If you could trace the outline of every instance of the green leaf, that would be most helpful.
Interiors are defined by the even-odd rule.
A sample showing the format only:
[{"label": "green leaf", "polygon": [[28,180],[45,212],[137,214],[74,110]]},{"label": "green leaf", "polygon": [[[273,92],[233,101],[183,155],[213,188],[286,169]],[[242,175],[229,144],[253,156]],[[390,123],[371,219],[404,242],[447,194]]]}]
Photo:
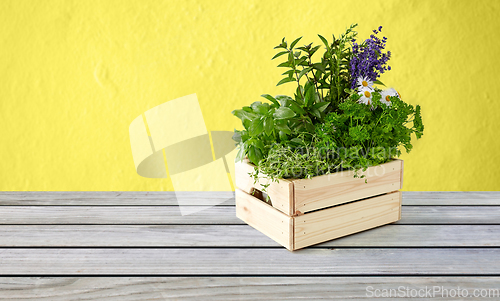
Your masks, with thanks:
[{"label": "green leaf", "polygon": [[252,106],[253,111],[259,114],[264,115],[269,111],[269,104],[260,102],[261,101],[257,101],[257,102],[252,103],[251,108]]},{"label": "green leaf", "polygon": [[283,55],[288,53],[288,51],[283,51],[278,53],[270,60],[274,60],[274,59],[279,57]]},{"label": "green leaf", "polygon": [[289,108],[287,107],[279,107],[273,115],[275,119],[288,119],[293,117],[297,115]]},{"label": "green leaf", "polygon": [[240,110],[236,110],[232,111],[232,114],[239,118],[243,121],[247,119],[250,120],[252,120],[256,118],[257,116],[256,114],[249,112],[243,109],[238,109]]},{"label": "green leaf", "polygon": [[286,50],[287,44],[285,41],[285,38],[283,38],[282,41],[283,42],[279,45],[273,48],[275,49],[280,48],[285,48]]},{"label": "green leaf", "polygon": [[255,118],[251,123],[249,128],[249,132],[251,136],[256,136],[263,132],[264,129],[263,124],[263,118]]},{"label": "green leaf", "polygon": [[298,78],[300,81],[300,78],[308,72],[312,70],[312,67],[308,67],[306,68],[305,68],[299,73]]},{"label": "green leaf", "polygon": [[320,97],[319,93],[315,90],[314,91],[314,103],[319,103],[320,101]]},{"label": "green leaf", "polygon": [[289,127],[285,124],[277,124],[275,125],[276,129],[277,129],[287,134],[291,134],[292,133]]},{"label": "green leaf", "polygon": [[287,61],[285,62],[284,62],[278,65],[277,67],[291,67],[291,64]]},{"label": "green leaf", "polygon": [[235,141],[239,143],[240,143],[242,139],[241,140],[241,135],[240,131],[235,130],[233,135],[232,138]]},{"label": "green leaf", "polygon": [[322,72],[323,73],[325,72],[325,68],[327,68],[321,63],[316,63],[312,65],[313,68]]},{"label": "green leaf", "polygon": [[314,102],[315,98],[315,88],[313,84],[309,81],[305,84],[305,85],[304,89],[306,90],[305,93],[305,105],[306,107],[310,107]]},{"label": "green leaf", "polygon": [[252,139],[251,144],[252,145],[261,150],[265,149],[264,148],[264,145],[262,141],[258,139]]},{"label": "green leaf", "polygon": [[376,80],[372,83],[385,86],[385,84],[384,84],[380,81],[378,80]]},{"label": "green leaf", "polygon": [[294,138],[290,140],[290,141],[295,143],[299,145],[305,145],[302,139],[298,138]]},{"label": "green leaf", "polygon": [[278,82],[277,86],[281,85],[282,84],[294,81],[297,81],[293,78],[287,77],[285,78],[284,78]]},{"label": "green leaf", "polygon": [[302,122],[300,123],[295,127],[294,128],[297,132],[301,132],[305,127],[303,123]]},{"label": "green leaf", "polygon": [[250,119],[245,119],[241,121],[243,122],[242,123],[245,129],[248,130],[252,122]]},{"label": "green leaf", "polygon": [[318,46],[313,47],[309,53],[311,57],[321,46],[318,45]]},{"label": "green leaf", "polygon": [[301,98],[302,96],[295,94],[294,95],[295,100],[298,105],[303,106],[304,104],[304,100]]},{"label": "green leaf", "polygon": [[308,90],[312,87],[314,87],[313,83],[311,81],[307,81],[304,86],[305,93],[307,93]]},{"label": "green leaf", "polygon": [[275,98],[268,94],[264,94],[260,96],[263,97],[267,99],[277,106],[279,107],[280,105],[278,102]]},{"label": "green leaf", "polygon": [[321,112],[324,112],[330,103],[328,102],[318,102],[320,103],[316,103],[313,107],[315,109],[316,109]]},{"label": "green leaf", "polygon": [[272,117],[269,116],[265,119],[264,124],[264,130],[267,135],[270,136],[274,128],[274,121]]},{"label": "green leaf", "polygon": [[295,64],[298,66],[309,66],[309,63],[307,62],[307,58],[300,58],[302,59],[297,59]]},{"label": "green leaf", "polygon": [[298,38],[291,43],[290,45],[290,49],[294,49],[293,48],[299,41],[302,37],[300,37]]},{"label": "green leaf", "polygon": [[319,37],[325,45],[328,50],[330,50],[330,46],[327,41],[324,37],[318,34]]},{"label": "green leaf", "polygon": [[241,109],[243,110],[250,113],[253,113],[253,109],[249,106],[245,106]]},{"label": "green leaf", "polygon": [[290,106],[292,110],[298,114],[306,114],[304,110],[300,107],[294,99],[288,96],[284,95],[279,95],[275,98],[279,101],[280,101],[282,107],[286,107]]},{"label": "green leaf", "polygon": [[288,136],[283,131],[279,131],[279,136],[282,141],[284,141],[288,140]]},{"label": "green leaf", "polygon": [[298,114],[303,115],[307,113],[293,100],[290,101],[290,105],[292,109],[292,110]]},{"label": "green leaf", "polygon": [[263,158],[262,153],[260,149],[254,146],[250,146],[248,150],[248,157],[251,162],[257,165],[262,158]]},{"label": "green leaf", "polygon": [[321,114],[319,110],[314,108],[312,108],[311,112],[313,115],[314,116],[320,119],[321,118]]},{"label": "green leaf", "polygon": [[296,94],[299,96],[303,97],[304,93],[304,89],[302,85],[299,85],[296,90]]},{"label": "green leaf", "polygon": [[236,157],[235,162],[239,162],[241,161],[245,158],[246,152],[246,144],[244,143],[240,143],[239,146],[239,150]]},{"label": "green leaf", "polygon": [[291,103],[289,102],[294,100],[290,97],[286,95],[277,95],[276,98],[281,104],[281,106],[286,107],[290,104]]},{"label": "green leaf", "polygon": [[307,131],[311,133],[314,133],[315,129],[314,125],[312,123],[306,122],[305,125]]}]

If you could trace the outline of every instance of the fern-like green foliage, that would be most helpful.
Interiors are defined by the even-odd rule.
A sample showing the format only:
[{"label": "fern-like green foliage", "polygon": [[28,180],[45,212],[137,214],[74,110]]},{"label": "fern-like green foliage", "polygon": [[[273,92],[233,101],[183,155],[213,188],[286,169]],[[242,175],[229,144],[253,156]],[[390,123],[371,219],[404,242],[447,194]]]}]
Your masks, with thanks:
[{"label": "fern-like green foliage", "polygon": [[364,104],[358,103],[359,95],[354,94],[339,105],[340,113],[334,111],[328,115],[324,123],[316,128],[317,139],[316,147],[323,150],[324,154],[332,157],[340,163],[342,169],[353,169],[357,170],[386,162],[400,155],[402,146],[408,152],[412,150],[411,138],[413,133],[419,139],[423,133],[423,126],[419,106],[414,107],[395,96],[391,97],[391,106],[381,102],[379,92],[373,92],[373,101],[374,109]]}]

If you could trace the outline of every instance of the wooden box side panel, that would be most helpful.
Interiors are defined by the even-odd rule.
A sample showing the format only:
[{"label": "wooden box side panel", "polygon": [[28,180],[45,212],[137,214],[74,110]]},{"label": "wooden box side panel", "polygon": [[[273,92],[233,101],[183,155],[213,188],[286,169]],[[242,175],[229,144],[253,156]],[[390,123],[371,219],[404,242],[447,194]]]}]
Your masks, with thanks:
[{"label": "wooden box side panel", "polygon": [[293,211],[303,213],[331,206],[369,197],[399,190],[401,186],[402,168],[402,160],[395,160],[376,166],[370,167],[364,172],[365,178],[353,178],[353,171],[345,171],[321,176],[308,179],[294,180],[294,203],[295,207]]},{"label": "wooden box side panel", "polygon": [[239,189],[236,189],[236,216],[246,223],[269,237],[278,243],[290,250],[293,250],[293,219],[285,214],[277,210],[271,206]]},{"label": "wooden box side panel", "polygon": [[298,249],[340,237],[369,229],[396,221],[400,219],[401,204],[401,192],[398,191],[393,193],[387,194],[380,196],[318,211],[295,217],[294,242],[294,249]]},{"label": "wooden box side panel", "polygon": [[254,179],[248,174],[254,172],[255,166],[248,163],[248,159],[244,161],[235,163],[235,177],[236,187],[249,194],[251,193],[253,188],[257,189],[261,191],[264,189],[262,185],[271,184],[265,189],[271,200],[273,207],[289,215],[293,215],[293,185],[290,181],[282,179],[276,182],[263,178],[259,179],[259,182],[254,184]]}]

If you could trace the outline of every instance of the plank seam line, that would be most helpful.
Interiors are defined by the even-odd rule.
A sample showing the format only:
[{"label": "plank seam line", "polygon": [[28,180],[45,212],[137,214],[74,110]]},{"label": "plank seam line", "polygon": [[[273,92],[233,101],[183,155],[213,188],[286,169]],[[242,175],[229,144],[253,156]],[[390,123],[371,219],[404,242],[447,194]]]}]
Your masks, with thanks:
[{"label": "plank seam line", "polygon": [[1,278],[10,277],[18,278],[23,277],[76,277],[80,278],[87,277],[91,278],[106,277],[146,277],[150,278],[162,277],[171,278],[175,277],[182,278],[200,278],[204,277],[211,278],[236,277],[243,277],[247,278],[251,277],[274,278],[288,278],[292,277],[299,278],[311,277],[318,278],[332,278],[349,277],[378,278],[382,277],[395,278],[411,277],[412,278],[422,278],[435,277],[452,278],[478,277],[485,278],[500,277],[500,274],[264,274],[216,274],[218,275],[210,274],[75,274],[69,273],[71,274],[4,274],[0,275]]},{"label": "plank seam line", "polygon": [[[17,204],[13,205],[9,204],[1,204],[0,202],[0,207],[132,207],[130,208],[139,207],[179,207],[179,205],[151,205],[147,204],[141,205],[122,205],[114,204],[116,205],[94,204],[85,205],[75,204],[58,205],[48,204],[47,205],[41,204],[29,204],[23,205]],[[449,204],[433,205],[407,204],[403,204],[402,207],[460,207],[500,207],[500,204]],[[181,206],[196,207],[236,207],[232,204],[219,204],[191,205],[183,205]],[[333,207],[343,205],[349,203],[344,203],[338,205],[330,206]]]},{"label": "plank seam line", "polygon": [[[277,246],[0,246],[0,250],[5,249],[24,249],[28,250],[47,249],[163,249],[201,249],[205,250],[210,249],[284,249],[284,247],[276,245]],[[445,250],[454,249],[472,249],[476,250],[489,249],[496,249],[500,250],[500,245],[496,246],[311,246],[306,249],[323,249],[336,250],[340,249],[361,250],[374,249],[372,250],[391,249],[396,250],[400,249],[403,250],[407,249],[411,250],[418,249],[441,249]]]},{"label": "plank seam line", "polygon": [[[242,226],[251,227],[246,224],[242,223],[226,223],[222,224],[208,223],[154,223],[156,224],[148,223],[132,223],[134,224],[126,223],[55,223],[29,224],[25,223],[21,224],[17,223],[0,223],[0,227],[5,226]],[[396,226],[400,225],[411,226],[496,226],[500,225],[500,221],[497,223],[445,223],[441,224],[431,223],[405,223],[399,221],[391,224],[383,225],[384,226]]]}]

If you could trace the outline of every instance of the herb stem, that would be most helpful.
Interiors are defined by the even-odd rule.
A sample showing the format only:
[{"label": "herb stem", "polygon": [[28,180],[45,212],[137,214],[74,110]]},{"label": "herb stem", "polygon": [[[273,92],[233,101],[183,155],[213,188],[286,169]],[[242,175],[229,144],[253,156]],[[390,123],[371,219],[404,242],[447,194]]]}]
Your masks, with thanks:
[{"label": "herb stem", "polygon": [[295,58],[293,52],[293,48],[289,48],[291,49],[288,51],[291,55],[292,59],[291,61],[292,63],[292,68],[296,77],[298,88],[301,98],[301,99],[305,99],[304,95],[303,94],[301,88],[300,90],[300,85],[298,75],[296,71],[297,71],[295,63]]},{"label": "herb stem", "polygon": [[[316,74],[315,76],[314,71],[312,71],[313,76],[314,80],[313,82],[317,92],[318,92],[318,95],[320,95],[319,93],[319,89],[318,88]],[[309,66],[313,67],[312,66],[311,56],[310,53],[308,53],[309,65]],[[323,96],[321,92],[321,102],[323,101]],[[307,73],[310,73],[308,72],[305,74],[309,81],[309,78],[307,76]],[[313,70],[312,68],[311,70]]]}]

